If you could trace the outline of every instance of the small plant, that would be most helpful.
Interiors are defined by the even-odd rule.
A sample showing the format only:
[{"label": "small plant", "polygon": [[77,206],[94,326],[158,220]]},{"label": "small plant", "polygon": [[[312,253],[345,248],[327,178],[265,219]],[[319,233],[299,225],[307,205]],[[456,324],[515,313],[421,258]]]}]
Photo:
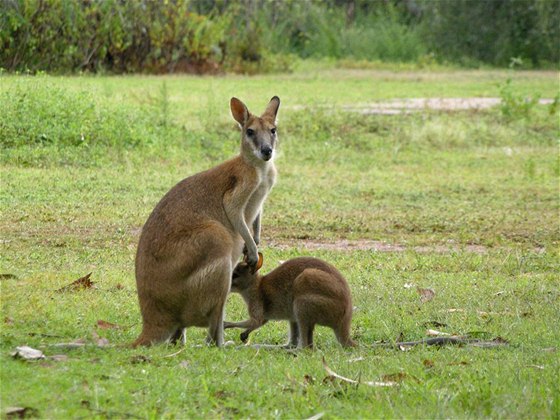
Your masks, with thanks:
[{"label": "small plant", "polygon": [[532,111],[539,102],[540,96],[536,95],[532,97],[526,97],[520,94],[516,93],[514,88],[512,85],[512,79],[508,78],[499,88],[501,101],[500,108],[503,116],[509,119],[514,120],[526,118],[529,118]]}]

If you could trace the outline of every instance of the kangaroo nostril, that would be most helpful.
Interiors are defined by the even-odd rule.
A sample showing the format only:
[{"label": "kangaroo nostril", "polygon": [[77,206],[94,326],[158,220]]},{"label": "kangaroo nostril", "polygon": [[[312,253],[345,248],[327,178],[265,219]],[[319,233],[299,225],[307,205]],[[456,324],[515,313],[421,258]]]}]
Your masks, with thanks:
[{"label": "kangaroo nostril", "polygon": [[272,153],[272,148],[267,146],[261,148],[261,153],[265,156],[270,156]]}]

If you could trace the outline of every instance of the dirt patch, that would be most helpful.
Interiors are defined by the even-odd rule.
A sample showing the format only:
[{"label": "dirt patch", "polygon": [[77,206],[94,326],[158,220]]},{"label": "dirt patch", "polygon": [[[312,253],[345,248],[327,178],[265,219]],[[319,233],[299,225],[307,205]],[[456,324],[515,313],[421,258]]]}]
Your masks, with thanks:
[{"label": "dirt patch", "polygon": [[460,246],[452,244],[446,245],[414,246],[407,246],[400,244],[392,244],[381,241],[367,240],[346,240],[346,239],[327,241],[322,241],[311,239],[300,240],[295,238],[294,240],[278,241],[275,240],[267,241],[267,245],[273,248],[282,249],[298,248],[307,250],[350,251],[363,250],[377,252],[399,252],[412,251],[422,253],[437,253],[441,254],[455,252],[467,252],[480,254],[484,254],[488,252],[489,248],[481,245],[473,245],[469,244]]},{"label": "dirt patch", "polygon": [[[365,115],[374,114],[390,115],[417,112],[424,110],[443,111],[477,110],[488,109],[500,105],[502,99],[491,97],[473,97],[469,98],[417,98],[395,99],[386,101],[352,105],[346,105],[340,106],[343,110],[360,113]],[[544,105],[548,105],[552,103],[553,99],[540,99],[539,104]],[[291,109],[298,110],[306,108],[301,106],[295,106]]]}]

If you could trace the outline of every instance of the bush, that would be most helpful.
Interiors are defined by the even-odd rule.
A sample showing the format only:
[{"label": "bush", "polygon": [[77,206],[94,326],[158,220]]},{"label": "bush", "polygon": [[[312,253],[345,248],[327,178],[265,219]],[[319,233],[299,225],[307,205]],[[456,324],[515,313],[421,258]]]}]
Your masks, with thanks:
[{"label": "bush", "polygon": [[426,57],[469,65],[488,64],[506,66],[512,57],[521,58],[527,67],[557,65],[560,58],[560,2],[544,0],[498,0],[486,1],[452,0],[379,1],[363,0],[169,0],[163,1],[141,0],[128,1],[114,0],[79,1],[41,0],[3,0],[0,4],[0,67],[9,71],[52,72],[91,71],[165,73],[181,72],[196,73],[213,73],[229,70],[246,73],[290,70],[292,59],[282,59],[288,54],[309,57],[421,63]]},{"label": "bush", "polygon": [[32,71],[45,70],[57,72],[74,71],[94,71],[167,73],[180,71],[199,73],[216,72],[224,58],[226,31],[230,24],[230,15],[200,15],[190,10],[188,0],[179,0],[168,2],[157,2],[146,0],[126,2],[111,0],[86,2],[47,0],[13,0],[2,4],[0,39],[0,66],[11,71]]}]

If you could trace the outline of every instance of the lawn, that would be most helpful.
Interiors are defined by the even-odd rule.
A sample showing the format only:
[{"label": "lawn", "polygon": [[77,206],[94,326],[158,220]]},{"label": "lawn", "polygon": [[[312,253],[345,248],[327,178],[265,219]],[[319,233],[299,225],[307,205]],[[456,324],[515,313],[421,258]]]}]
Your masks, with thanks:
[{"label": "lawn", "polygon": [[[83,77],[0,76],[1,256],[1,407],[28,407],[27,415],[45,418],[91,417],[176,418],[226,417],[305,418],[439,417],[556,418],[560,416],[559,382],[560,304],[558,108],[553,105],[524,105],[518,100],[528,95],[554,99],[558,94],[557,72],[352,70],[312,67],[287,75],[202,77],[172,76]],[[256,113],[262,110],[272,95],[280,96],[278,181],[265,206],[261,250],[265,255],[264,273],[290,257],[307,254],[321,257],[337,266],[350,283],[355,307],[352,334],[360,347],[342,350],[330,330],[318,328],[315,351],[288,352],[241,345],[237,331],[228,330],[225,337],[236,344],[219,349],[204,347],[205,330],[193,328],[187,332],[187,345],[132,349],[126,347],[141,331],[134,277],[134,257],[140,229],[159,198],[179,180],[235,155],[239,136],[229,112],[229,97],[238,96]],[[344,108],[388,99],[430,97],[503,97],[505,88],[514,99],[503,109],[456,111],[422,111],[395,115],[363,115]],[[503,338],[508,344],[487,348],[464,346],[397,348],[378,344],[425,338],[428,329],[486,339]],[[251,345],[283,343],[288,335],[285,322],[269,323],[251,335]],[[43,351],[47,359],[36,361],[15,360],[10,354],[24,344]],[[239,320],[247,314],[240,298],[232,295],[226,308],[227,320]],[[90,272],[94,288],[60,292],[56,291]],[[323,358],[332,370],[361,384],[352,384],[330,377],[323,366]],[[430,288],[436,293],[432,300],[423,302],[417,288]],[[372,388],[366,381],[393,381],[396,386]]]}]

